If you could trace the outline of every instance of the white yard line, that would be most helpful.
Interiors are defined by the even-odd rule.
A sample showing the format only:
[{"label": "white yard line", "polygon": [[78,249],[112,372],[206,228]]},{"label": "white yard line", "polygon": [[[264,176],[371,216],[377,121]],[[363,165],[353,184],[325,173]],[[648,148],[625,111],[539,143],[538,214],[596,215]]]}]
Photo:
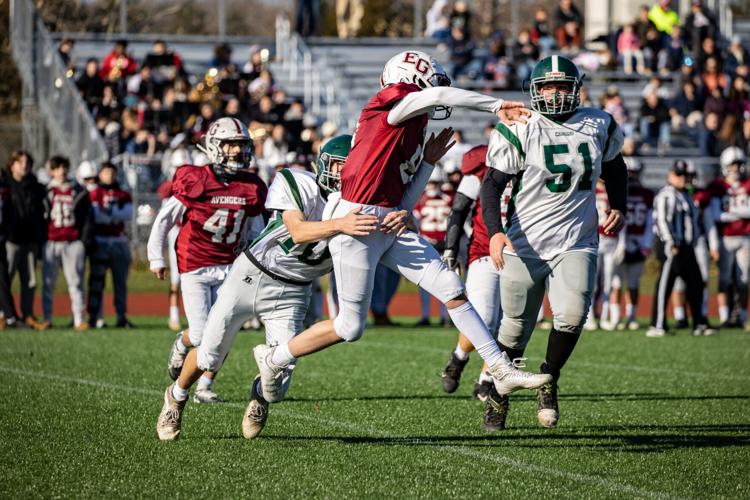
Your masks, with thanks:
[{"label": "white yard line", "polygon": [[[669,498],[667,494],[640,488],[624,483],[596,476],[577,473],[535,464],[506,457],[496,454],[483,452],[467,447],[452,445],[436,447],[436,451],[444,451],[476,459],[481,463],[488,461],[509,466],[521,471],[541,475],[545,479],[551,476],[600,488],[608,492],[622,495],[624,493],[640,497]],[[322,427],[333,427],[359,434],[364,433],[372,437],[396,440],[402,440],[406,443],[429,446],[439,444],[441,440],[415,439],[346,420],[339,420],[301,413],[281,408],[273,408],[273,413],[314,423]],[[0,366],[0,372],[23,377],[43,379],[58,383],[82,385],[101,389],[127,392],[156,398],[164,395],[162,390],[148,389],[50,373],[4,366]],[[223,403],[222,407],[245,409],[245,405],[238,403]]]}]

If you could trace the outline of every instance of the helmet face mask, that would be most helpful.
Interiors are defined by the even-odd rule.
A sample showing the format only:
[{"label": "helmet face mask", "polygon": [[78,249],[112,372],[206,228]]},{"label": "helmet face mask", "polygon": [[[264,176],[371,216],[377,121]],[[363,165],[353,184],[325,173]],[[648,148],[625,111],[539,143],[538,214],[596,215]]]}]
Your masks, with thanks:
[{"label": "helmet face mask", "polygon": [[198,146],[208,157],[215,172],[220,175],[233,176],[251,167],[253,163],[252,146],[252,141],[247,127],[237,119],[225,117],[214,122],[209,129],[205,137],[205,147]]},{"label": "helmet face mask", "polygon": [[[532,72],[529,83],[529,89],[531,97],[531,108],[541,114],[549,116],[557,116],[569,114],[577,110],[580,104],[580,90],[583,77],[574,63],[565,57],[554,55],[543,58],[537,63]],[[548,91],[554,87],[554,92]]]},{"label": "helmet face mask", "polygon": [[322,147],[319,155],[314,165],[315,169],[317,183],[326,196],[331,193],[340,191],[341,187],[341,171],[351,148],[352,135],[341,135],[331,139]]},{"label": "helmet face mask", "polygon": [[[452,82],[442,65],[433,57],[421,51],[406,51],[396,55],[385,64],[381,77],[381,88],[400,83],[408,83],[416,85],[422,89],[446,86],[451,86]],[[451,114],[452,108],[448,106],[436,106],[430,113],[430,118],[437,120],[447,119]]]}]

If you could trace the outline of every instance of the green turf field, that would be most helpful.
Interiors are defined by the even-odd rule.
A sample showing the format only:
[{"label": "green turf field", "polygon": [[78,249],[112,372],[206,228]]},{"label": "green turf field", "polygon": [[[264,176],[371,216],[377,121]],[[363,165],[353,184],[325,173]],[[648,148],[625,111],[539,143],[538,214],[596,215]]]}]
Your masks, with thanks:
[{"label": "green turf field", "polygon": [[[693,338],[684,330],[674,338],[648,339],[641,333],[585,333],[560,382],[561,427],[550,431],[537,426],[532,392],[514,395],[506,432],[489,435],[480,430],[482,405],[468,398],[479,361],[474,358],[457,393],[447,396],[440,388],[439,374],[456,339],[450,329],[370,329],[359,343],[339,345],[300,362],[288,400],[272,406],[268,426],[258,440],[244,441],[240,428],[250,377],[256,373],[249,349],[263,338],[260,333],[241,333],[215,388],[229,403],[211,407],[189,404],[184,415],[182,438],[166,444],[156,440],[155,425],[168,379],[164,364],[173,335],[152,319],[134,318],[141,327],[132,331],[107,330],[79,333],[61,330],[0,332],[0,478],[0,498],[62,497],[66,498],[115,497],[283,498],[296,497],[557,498],[708,497],[748,498],[750,494],[750,334],[734,330],[709,338]],[[528,350],[530,368],[537,369],[547,336],[538,331]]]}]

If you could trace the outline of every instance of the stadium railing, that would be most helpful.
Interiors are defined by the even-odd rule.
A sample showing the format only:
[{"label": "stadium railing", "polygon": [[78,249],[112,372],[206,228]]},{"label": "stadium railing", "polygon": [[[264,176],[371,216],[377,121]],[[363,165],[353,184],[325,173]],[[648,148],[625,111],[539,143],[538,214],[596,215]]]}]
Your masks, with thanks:
[{"label": "stadium railing", "polygon": [[[10,25],[12,45],[12,56],[23,82],[24,104],[24,147],[28,147],[39,158],[44,158],[50,150],[68,157],[73,165],[78,165],[82,160],[105,161],[108,157],[105,145],[86,106],[73,82],[66,74],[67,69],[58,52],[57,45],[52,39],[31,0],[10,0]],[[41,118],[49,135],[49,144],[40,141],[35,129],[39,124]],[[38,107],[39,117],[32,111]]]}]

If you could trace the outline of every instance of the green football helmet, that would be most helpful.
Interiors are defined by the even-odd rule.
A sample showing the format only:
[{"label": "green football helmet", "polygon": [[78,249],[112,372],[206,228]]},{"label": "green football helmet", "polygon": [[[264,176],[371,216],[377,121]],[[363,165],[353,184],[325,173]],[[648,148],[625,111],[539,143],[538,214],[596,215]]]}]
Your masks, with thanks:
[{"label": "green football helmet", "polygon": [[326,194],[339,191],[341,186],[341,181],[340,172],[332,173],[330,166],[333,161],[345,162],[351,147],[352,139],[352,135],[339,135],[331,139],[321,148],[315,167],[317,183]]},{"label": "green football helmet", "polygon": [[[553,55],[542,59],[534,66],[530,78],[529,87],[531,98],[531,108],[544,115],[555,116],[564,115],[574,112],[580,106],[580,93],[583,77],[576,65],[569,59],[563,56]],[[541,90],[544,85],[552,82],[562,82],[570,85],[570,91],[567,95],[556,92],[554,94],[542,95]]]}]

